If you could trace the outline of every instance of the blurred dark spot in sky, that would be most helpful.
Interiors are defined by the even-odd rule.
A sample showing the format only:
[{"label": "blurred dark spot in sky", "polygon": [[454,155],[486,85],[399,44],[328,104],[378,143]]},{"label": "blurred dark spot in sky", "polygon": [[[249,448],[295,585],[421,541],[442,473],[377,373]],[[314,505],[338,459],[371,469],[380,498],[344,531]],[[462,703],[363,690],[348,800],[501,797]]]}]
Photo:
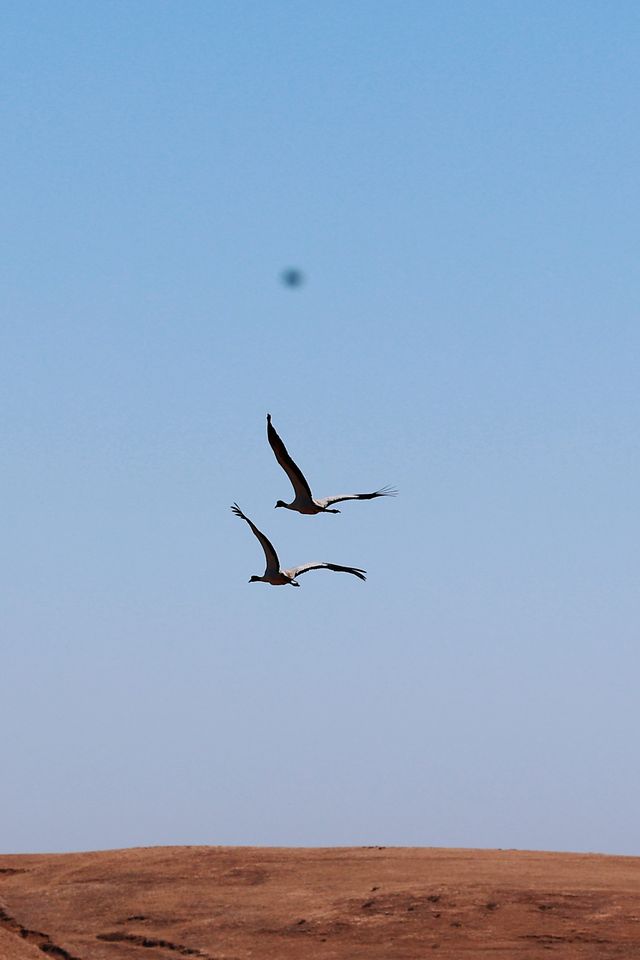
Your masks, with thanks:
[{"label": "blurred dark spot in sky", "polygon": [[304,284],[305,278],[301,270],[291,267],[284,270],[281,274],[281,280],[284,285],[291,288],[296,288]]}]

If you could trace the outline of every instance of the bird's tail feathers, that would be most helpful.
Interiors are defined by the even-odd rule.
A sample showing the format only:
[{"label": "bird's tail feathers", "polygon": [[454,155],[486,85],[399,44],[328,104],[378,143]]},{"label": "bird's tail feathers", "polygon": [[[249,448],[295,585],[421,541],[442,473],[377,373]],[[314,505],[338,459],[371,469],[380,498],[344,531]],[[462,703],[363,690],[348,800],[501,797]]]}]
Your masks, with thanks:
[{"label": "bird's tail feathers", "polygon": [[398,489],[390,485],[387,485],[374,492],[373,497],[390,496],[398,496]]}]

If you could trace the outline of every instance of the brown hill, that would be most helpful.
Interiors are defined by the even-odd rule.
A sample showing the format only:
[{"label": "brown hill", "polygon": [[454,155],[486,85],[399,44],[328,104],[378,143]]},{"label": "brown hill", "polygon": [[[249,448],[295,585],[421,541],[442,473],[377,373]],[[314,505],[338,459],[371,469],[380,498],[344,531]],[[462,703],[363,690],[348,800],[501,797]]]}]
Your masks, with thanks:
[{"label": "brown hill", "polygon": [[423,960],[427,957],[527,960],[553,956],[575,960],[640,959],[640,858],[524,852],[371,847],[325,849],[166,847],[77,854],[0,856],[0,960],[42,960],[43,954],[56,960],[301,960]]}]

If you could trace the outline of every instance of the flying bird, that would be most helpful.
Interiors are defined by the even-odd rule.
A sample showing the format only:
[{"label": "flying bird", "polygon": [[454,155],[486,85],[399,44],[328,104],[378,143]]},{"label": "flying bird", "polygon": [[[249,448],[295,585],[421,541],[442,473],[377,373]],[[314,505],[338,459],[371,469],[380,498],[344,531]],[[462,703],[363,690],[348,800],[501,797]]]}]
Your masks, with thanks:
[{"label": "flying bird", "polygon": [[338,572],[350,573],[362,580],[366,580],[366,570],[324,562],[312,562],[281,571],[279,559],[274,548],[268,539],[241,510],[238,505],[234,504],[231,509],[235,515],[246,521],[263,548],[266,560],[266,567],[264,575],[260,576],[255,575],[250,578],[249,582],[264,582],[273,585],[283,585],[290,584],[297,587],[301,585],[295,581],[297,577],[313,569],[327,569]]},{"label": "flying bird", "polygon": [[294,490],[295,496],[291,503],[286,503],[280,499],[276,502],[275,507],[284,507],[308,515],[315,515],[321,513],[338,513],[342,511],[330,508],[333,504],[348,500],[368,500],[385,496],[394,496],[398,493],[393,487],[384,487],[371,493],[339,495],[320,499],[313,497],[311,490],[302,472],[290,456],[282,440],[273,426],[271,420],[271,415],[267,413],[267,434],[270,445],[278,462],[289,478]]}]

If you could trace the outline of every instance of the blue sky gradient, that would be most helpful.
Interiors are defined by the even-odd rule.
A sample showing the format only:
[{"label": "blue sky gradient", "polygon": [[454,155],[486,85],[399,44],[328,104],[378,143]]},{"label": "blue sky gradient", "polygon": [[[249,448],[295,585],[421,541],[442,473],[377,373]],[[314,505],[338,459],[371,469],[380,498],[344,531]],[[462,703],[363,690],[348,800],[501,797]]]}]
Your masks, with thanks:
[{"label": "blue sky gradient", "polygon": [[[301,2],[14,2],[2,6],[0,88],[3,106],[0,397],[3,441],[0,477],[0,720],[3,736],[0,847],[3,852],[58,851],[163,843],[456,845],[640,853],[638,504],[640,131],[638,125],[640,11],[635,3]],[[272,506],[291,491],[265,440],[267,410],[318,495],[397,484],[398,499],[346,505],[339,516],[302,517]],[[285,566],[317,559],[365,567],[369,581],[320,572],[303,577],[300,591],[246,583],[263,569],[260,547],[227,508],[235,500],[273,541]],[[307,283],[294,291],[278,280],[289,265],[303,269]]]}]

